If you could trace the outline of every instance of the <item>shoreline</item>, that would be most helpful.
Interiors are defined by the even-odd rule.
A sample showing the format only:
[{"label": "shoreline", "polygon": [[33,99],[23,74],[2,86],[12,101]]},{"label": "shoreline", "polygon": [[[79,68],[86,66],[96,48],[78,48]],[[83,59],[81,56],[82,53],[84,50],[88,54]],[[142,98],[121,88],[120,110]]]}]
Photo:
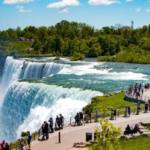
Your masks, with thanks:
[{"label": "shoreline", "polygon": [[[70,62],[71,60],[72,62],[71,57],[67,56],[58,56],[50,54],[42,54],[38,55],[40,54],[35,54],[31,55],[33,54],[29,55],[31,54],[27,55],[29,54],[22,55],[22,54],[20,55],[16,54],[18,55],[12,54],[14,55],[10,54],[6,54],[5,57],[10,56],[11,56],[18,59],[19,58],[40,58],[45,57],[45,58],[49,57],[62,58],[66,58],[70,60]],[[85,58],[81,60],[82,59],[76,60],[72,60],[76,62],[79,61],[83,61],[92,62],[92,61],[88,61],[90,60],[94,60],[93,61],[94,62],[111,63],[116,63],[129,64],[133,64],[137,65],[135,64],[142,65],[150,65],[150,63],[144,63],[140,62],[142,63],[135,62],[121,61],[112,61],[98,60],[98,58],[96,57],[87,57]]]}]

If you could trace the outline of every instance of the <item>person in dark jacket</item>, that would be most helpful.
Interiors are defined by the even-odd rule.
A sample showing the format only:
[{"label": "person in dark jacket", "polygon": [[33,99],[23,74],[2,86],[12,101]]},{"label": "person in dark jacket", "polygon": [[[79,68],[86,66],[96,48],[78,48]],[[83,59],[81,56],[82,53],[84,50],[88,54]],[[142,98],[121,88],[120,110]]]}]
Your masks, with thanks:
[{"label": "person in dark jacket", "polygon": [[59,118],[60,122],[59,120],[60,124],[60,129],[63,129],[64,125],[64,118],[62,114],[60,114]]},{"label": "person in dark jacket", "polygon": [[32,137],[29,131],[28,133],[27,142],[30,149],[32,138]]},{"label": "person in dark jacket", "polygon": [[53,118],[51,117],[49,120],[49,124],[50,132],[53,133],[54,131],[53,125],[54,126],[53,122]]}]

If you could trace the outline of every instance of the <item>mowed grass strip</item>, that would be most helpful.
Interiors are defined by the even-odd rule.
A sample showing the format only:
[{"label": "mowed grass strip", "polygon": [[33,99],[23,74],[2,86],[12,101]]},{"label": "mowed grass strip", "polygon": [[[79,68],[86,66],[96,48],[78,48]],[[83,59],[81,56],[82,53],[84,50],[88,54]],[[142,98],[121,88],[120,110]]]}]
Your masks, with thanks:
[{"label": "mowed grass strip", "polygon": [[143,136],[145,135],[142,136],[129,139],[125,140],[127,139],[121,139],[120,142],[121,150],[150,150],[150,136]]},{"label": "mowed grass strip", "polygon": [[134,108],[136,107],[136,103],[124,100],[125,92],[119,92],[121,93],[114,94],[110,96],[99,96],[92,98],[92,100],[90,104],[89,103],[86,107],[85,106],[83,110],[86,112],[95,112],[97,110],[101,112],[106,111],[107,111],[112,108],[115,109],[122,109],[126,107],[124,106],[131,106],[129,107]]}]

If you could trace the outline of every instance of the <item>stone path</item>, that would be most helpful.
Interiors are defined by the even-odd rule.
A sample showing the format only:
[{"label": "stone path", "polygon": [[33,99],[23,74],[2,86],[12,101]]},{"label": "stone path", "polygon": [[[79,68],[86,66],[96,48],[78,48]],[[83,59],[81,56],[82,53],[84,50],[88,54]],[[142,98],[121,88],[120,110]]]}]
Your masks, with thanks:
[{"label": "stone path", "polygon": [[[84,125],[86,126],[72,127],[67,127],[61,131],[61,139],[62,141],[60,145],[58,142],[58,132],[54,132],[56,133],[50,135],[50,137],[48,141],[41,141],[43,142],[36,141],[32,143],[32,145],[31,149],[34,150],[68,150],[72,149],[73,144],[77,142],[85,142],[85,133],[88,132],[94,132],[95,128],[100,126],[100,123],[93,123],[89,124]],[[123,131],[127,124],[134,125],[137,123],[141,122],[146,123],[150,123],[150,113],[142,113],[139,115],[133,115],[130,117],[120,117],[115,120],[111,121],[112,123],[121,128],[122,128],[122,132]]]}]

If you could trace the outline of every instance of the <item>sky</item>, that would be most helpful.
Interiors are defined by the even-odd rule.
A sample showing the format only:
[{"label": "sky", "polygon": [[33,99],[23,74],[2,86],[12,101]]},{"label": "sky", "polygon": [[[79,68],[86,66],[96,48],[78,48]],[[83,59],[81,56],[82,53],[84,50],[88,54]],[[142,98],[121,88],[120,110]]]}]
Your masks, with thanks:
[{"label": "sky", "polygon": [[12,28],[21,27],[23,28],[30,25],[39,26],[49,26],[54,25],[62,20],[75,21],[79,22],[86,23],[96,28],[100,28],[104,26],[110,26],[118,24],[125,25],[130,25],[132,20],[134,21],[135,27],[140,27],[144,25],[150,24],[150,0],[0,0],[0,31],[8,28]]}]

